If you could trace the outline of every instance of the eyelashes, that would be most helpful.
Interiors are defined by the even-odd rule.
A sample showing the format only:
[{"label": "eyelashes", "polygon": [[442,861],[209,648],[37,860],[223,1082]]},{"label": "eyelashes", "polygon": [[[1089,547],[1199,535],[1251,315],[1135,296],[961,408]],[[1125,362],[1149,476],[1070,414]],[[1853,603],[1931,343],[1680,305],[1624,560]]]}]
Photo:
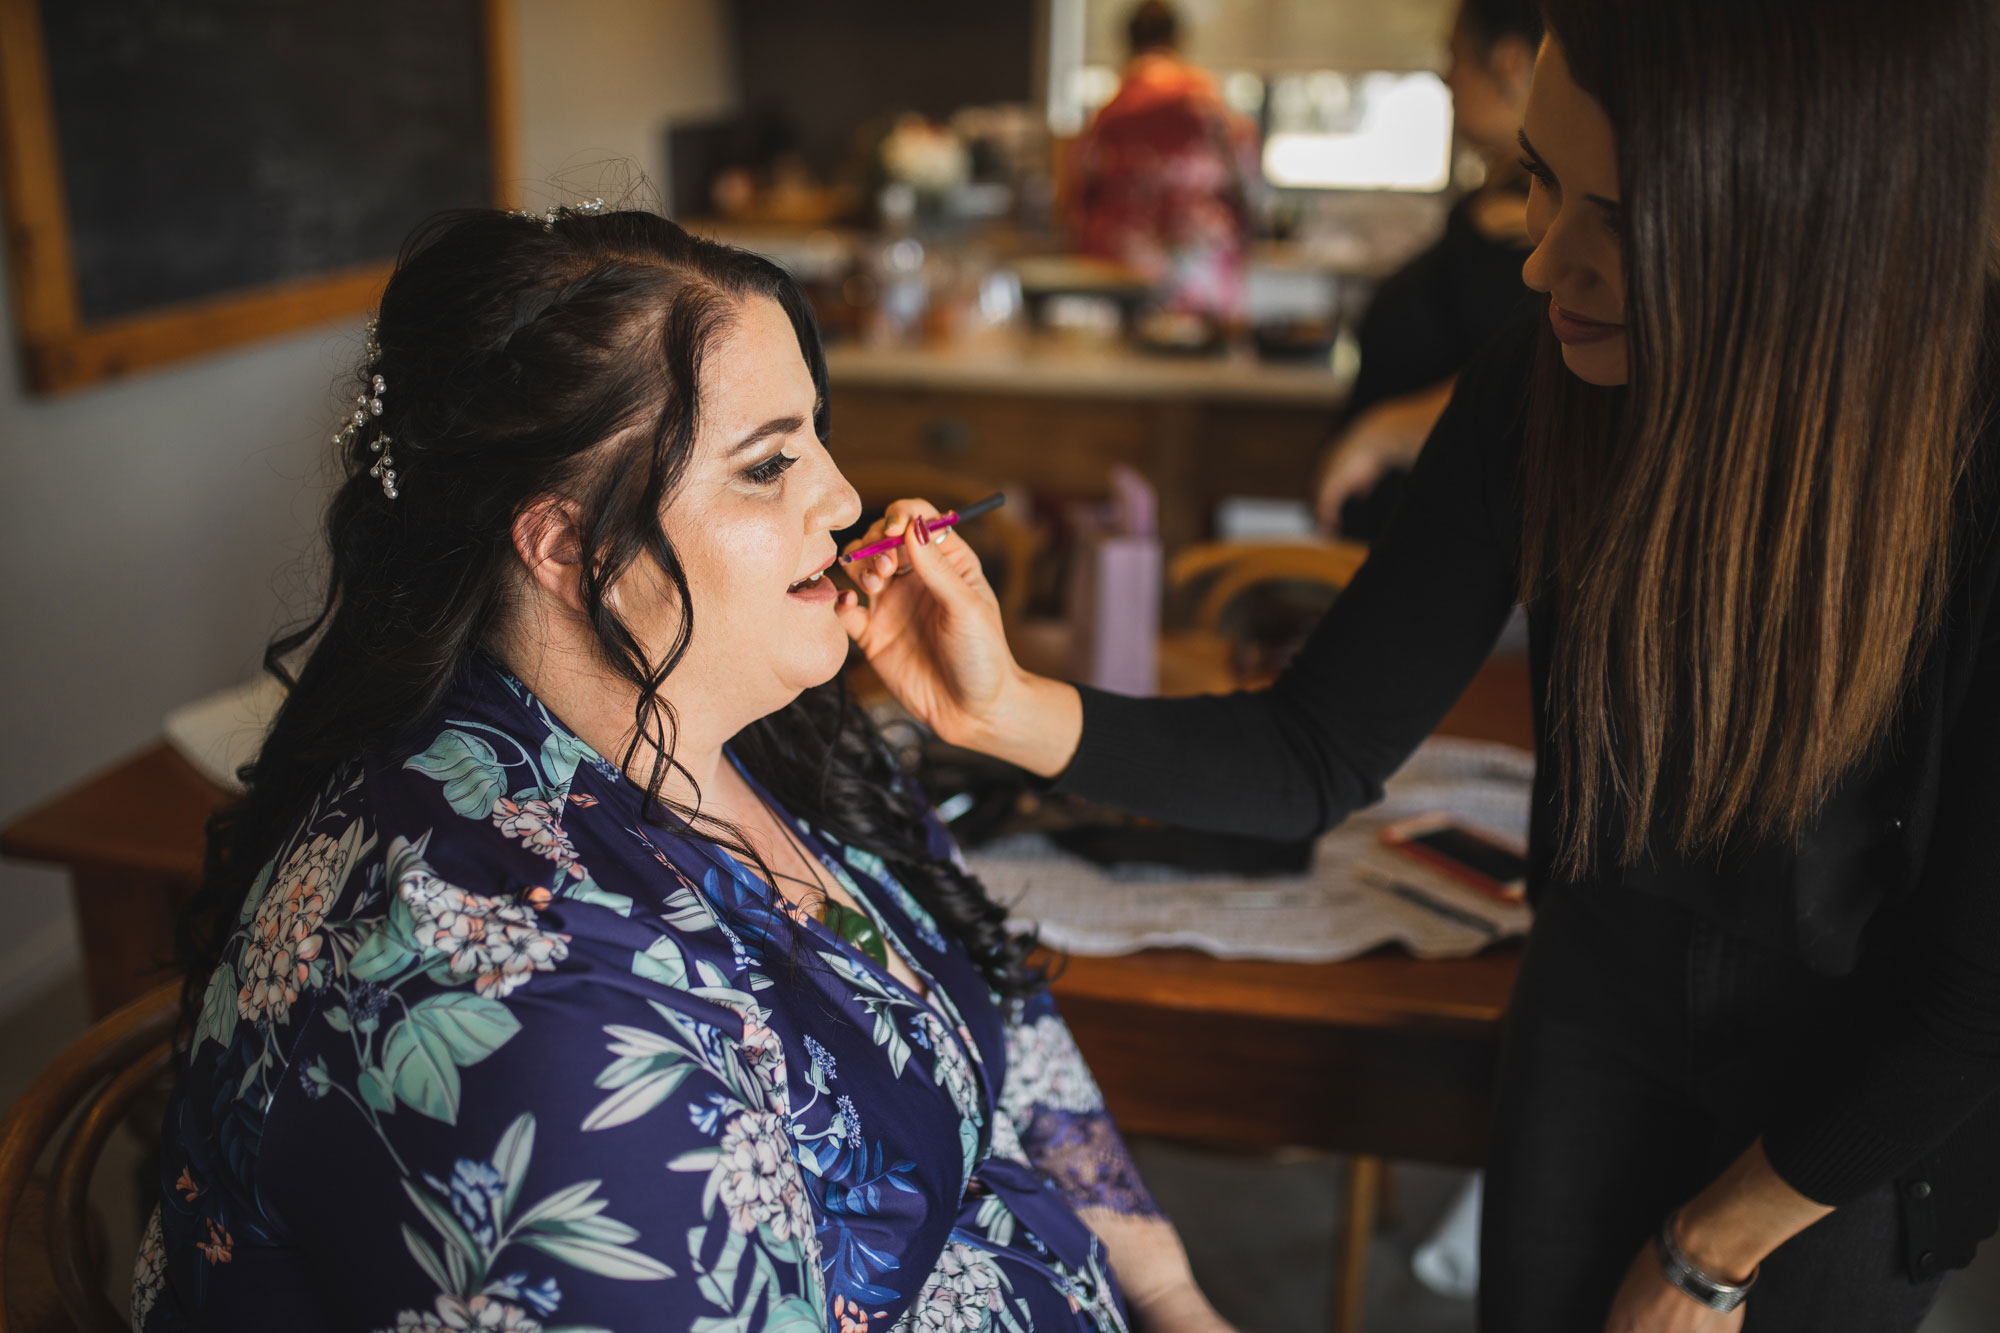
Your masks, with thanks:
[{"label": "eyelashes", "polygon": [[745,470],[743,475],[757,485],[768,485],[774,483],[792,466],[798,461],[797,457],[780,452]]},{"label": "eyelashes", "polygon": [[[1557,191],[1559,187],[1555,176],[1537,157],[1523,156],[1518,160],[1521,168],[1538,184],[1549,191]],[[1607,201],[1597,200],[1595,196],[1589,196],[1596,203],[1608,229],[1622,242],[1626,234],[1626,220],[1623,210],[1612,205]]]},{"label": "eyelashes", "polygon": [[793,465],[798,461],[797,457],[780,452],[745,470],[743,475],[755,484],[766,485],[774,483]]}]

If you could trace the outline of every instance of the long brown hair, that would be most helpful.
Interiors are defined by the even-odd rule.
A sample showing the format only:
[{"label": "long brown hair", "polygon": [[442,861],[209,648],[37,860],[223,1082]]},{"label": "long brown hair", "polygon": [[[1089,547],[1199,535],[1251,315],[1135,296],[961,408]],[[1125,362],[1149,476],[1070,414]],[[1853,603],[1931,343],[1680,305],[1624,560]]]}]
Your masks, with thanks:
[{"label": "long brown hair", "polygon": [[1996,48],[1992,0],[1931,0],[1912,6],[1844,0],[1545,0],[1547,23],[1579,84],[1605,107],[1619,141],[1630,378],[1624,390],[1593,389],[1566,373],[1547,329],[1532,389],[1523,470],[1523,599],[1552,609],[1557,626],[1547,704],[1562,819],[1557,872],[1579,877],[1609,854],[1626,864],[1644,853],[1656,824],[1681,855],[1717,852],[1734,836],[1797,840],[1840,778],[1888,736],[1914,668],[1936,635],[1952,560],[1955,498],[1970,454],[1991,242]]}]

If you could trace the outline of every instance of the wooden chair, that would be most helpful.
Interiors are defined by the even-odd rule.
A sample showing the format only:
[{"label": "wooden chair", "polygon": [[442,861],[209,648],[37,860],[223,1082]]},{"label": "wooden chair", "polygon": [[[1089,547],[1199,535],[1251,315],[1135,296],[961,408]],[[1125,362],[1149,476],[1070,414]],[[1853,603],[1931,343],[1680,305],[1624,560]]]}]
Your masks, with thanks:
[{"label": "wooden chair", "polygon": [[1256,584],[1291,581],[1323,584],[1336,590],[1344,587],[1368,556],[1368,548],[1355,542],[1208,542],[1188,547],[1175,556],[1168,566],[1166,583],[1172,597],[1193,599],[1191,622],[1195,630],[1218,634],[1224,613],[1237,598]]},{"label": "wooden chair", "polygon": [[[1215,638],[1226,635],[1225,617],[1237,600],[1257,586],[1272,583],[1320,584],[1336,592],[1345,587],[1368,556],[1368,547],[1354,542],[1329,542],[1211,542],[1185,548],[1169,563],[1166,580],[1170,599],[1182,607],[1193,634]],[[1334,1333],[1360,1333],[1370,1245],[1393,1184],[1385,1159],[1370,1154],[1351,1154],[1345,1188],[1344,1227],[1334,1289],[1329,1293]]]},{"label": "wooden chair", "polygon": [[[0,1123],[0,1274],[5,1274],[23,1193],[33,1193],[30,1179],[46,1147],[62,1134],[47,1187],[43,1237],[58,1301],[74,1327],[86,1333],[130,1333],[129,1319],[102,1293],[100,1277],[87,1257],[90,1246],[87,1192],[99,1157],[111,1133],[135,1101],[162,1079],[171,1064],[173,1030],[178,1017],[179,981],[159,987],[102,1019],[42,1072]],[[0,1278],[0,1333],[25,1333],[9,1321],[8,1284]]]},{"label": "wooden chair", "polygon": [[1167,687],[1166,661],[1204,664],[1209,672],[1221,671],[1222,683],[1202,686],[1201,692],[1261,687],[1272,680],[1366,558],[1367,548],[1351,543],[1301,542],[1212,542],[1184,548],[1167,566],[1161,686]]},{"label": "wooden chair", "polygon": [[[881,462],[856,462],[843,465],[843,473],[861,496],[865,507],[876,512],[897,498],[923,497],[945,510],[967,505],[1003,488],[986,482],[919,463]],[[999,555],[997,571],[989,560],[987,572],[999,600],[1004,621],[1011,626],[1020,622],[1032,589],[1032,565],[1041,543],[1038,532],[1004,507],[976,519],[962,534],[986,562],[991,555]]]}]

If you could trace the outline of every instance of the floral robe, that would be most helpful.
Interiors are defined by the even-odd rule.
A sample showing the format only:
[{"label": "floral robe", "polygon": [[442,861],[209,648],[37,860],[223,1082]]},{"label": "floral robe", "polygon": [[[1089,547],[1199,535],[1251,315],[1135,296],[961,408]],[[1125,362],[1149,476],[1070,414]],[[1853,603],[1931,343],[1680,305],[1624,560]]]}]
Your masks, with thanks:
[{"label": "floral robe", "polygon": [[146,1230],[133,1295],[139,1329],[446,1330],[669,1329],[688,1333],[1123,1330],[1127,1319],[1102,1246],[1075,1213],[1081,1205],[1156,1212],[1048,995],[1000,1003],[962,952],[876,858],[798,820],[800,834],[928,987],[928,1001],[786,902],[721,849],[641,821],[641,794],[507,673],[483,658],[469,669],[412,755],[354,766],[331,784],[253,886],[225,958],[210,982],[164,1133],[161,1206]]}]

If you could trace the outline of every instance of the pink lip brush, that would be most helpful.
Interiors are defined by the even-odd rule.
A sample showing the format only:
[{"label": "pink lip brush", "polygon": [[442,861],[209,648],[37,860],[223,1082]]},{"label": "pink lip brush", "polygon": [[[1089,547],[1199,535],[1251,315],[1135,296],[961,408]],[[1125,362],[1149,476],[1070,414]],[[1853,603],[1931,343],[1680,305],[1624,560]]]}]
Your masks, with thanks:
[{"label": "pink lip brush", "polygon": [[[1004,494],[996,493],[958,510],[949,511],[925,523],[927,531],[934,533],[973,519],[1002,505],[1005,500]],[[880,540],[839,557],[842,564],[852,563],[893,550],[903,545],[909,534],[907,530],[904,534]]]}]

